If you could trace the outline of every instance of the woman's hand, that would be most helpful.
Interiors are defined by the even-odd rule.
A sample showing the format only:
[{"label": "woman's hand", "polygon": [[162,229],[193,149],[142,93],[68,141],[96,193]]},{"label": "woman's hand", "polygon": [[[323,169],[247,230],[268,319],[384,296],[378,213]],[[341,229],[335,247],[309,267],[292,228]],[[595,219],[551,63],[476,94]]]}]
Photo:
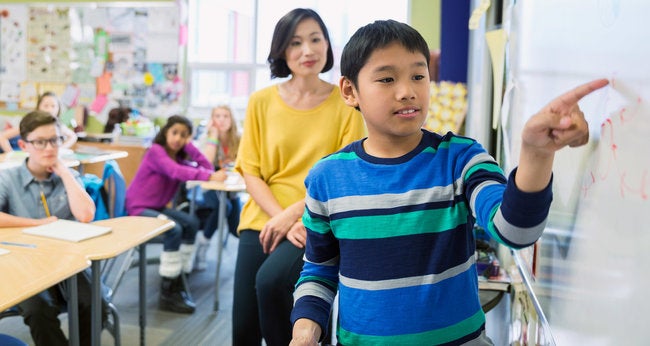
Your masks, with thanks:
[{"label": "woman's hand", "polygon": [[287,239],[294,245],[299,248],[304,248],[306,245],[306,230],[301,220],[295,222],[292,226],[287,234]]},{"label": "woman's hand", "polygon": [[265,224],[260,233],[260,242],[263,248],[264,253],[269,254],[274,251],[277,246],[286,236],[290,229],[296,221],[292,214],[284,210],[284,211],[274,216]]}]

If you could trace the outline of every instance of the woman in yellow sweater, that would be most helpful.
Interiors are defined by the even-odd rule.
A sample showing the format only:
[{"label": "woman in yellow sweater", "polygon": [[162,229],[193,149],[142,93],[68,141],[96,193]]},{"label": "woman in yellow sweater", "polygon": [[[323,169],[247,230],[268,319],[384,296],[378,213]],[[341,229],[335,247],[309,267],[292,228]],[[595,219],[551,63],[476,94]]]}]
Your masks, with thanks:
[{"label": "woman in yellow sweater", "polygon": [[243,208],[238,229],[240,237],[235,275],[233,313],[233,345],[260,345],[262,337],[269,346],[290,344],[291,336],[290,314],[293,302],[292,293],[302,267],[306,233],[301,221],[304,205],[305,190],[304,181],[308,171],[317,160],[364,136],[365,128],[361,114],[344,104],[338,87],[319,78],[319,74],[330,70],[334,60],[327,29],[319,15],[311,9],[294,9],[280,19],[275,28],[268,60],[272,78],[290,77],[287,81],[256,91],[249,99],[241,142],[235,168],[244,177],[250,197]]}]

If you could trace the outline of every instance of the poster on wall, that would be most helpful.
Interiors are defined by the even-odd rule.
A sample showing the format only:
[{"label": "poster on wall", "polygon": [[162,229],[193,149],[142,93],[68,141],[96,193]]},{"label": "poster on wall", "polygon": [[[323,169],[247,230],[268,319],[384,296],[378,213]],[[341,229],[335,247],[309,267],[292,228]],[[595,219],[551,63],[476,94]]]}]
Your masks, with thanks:
[{"label": "poster on wall", "polygon": [[20,95],[20,82],[26,78],[26,66],[25,62],[26,50],[26,24],[28,15],[27,10],[24,6],[12,5],[2,5],[0,8],[0,101],[8,103],[15,103],[19,101]]},{"label": "poster on wall", "polygon": [[59,7],[55,8],[49,7],[30,7],[29,12],[29,19],[27,25],[27,30],[29,38],[27,45],[27,79],[34,81],[55,82],[65,83],[70,81],[72,73],[70,67],[70,58],[69,54],[71,49],[69,9]]}]

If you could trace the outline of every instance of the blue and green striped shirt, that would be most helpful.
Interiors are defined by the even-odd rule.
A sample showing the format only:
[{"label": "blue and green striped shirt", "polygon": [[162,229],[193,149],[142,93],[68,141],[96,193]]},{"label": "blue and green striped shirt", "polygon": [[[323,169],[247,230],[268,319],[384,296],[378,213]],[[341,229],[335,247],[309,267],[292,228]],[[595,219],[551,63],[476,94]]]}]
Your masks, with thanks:
[{"label": "blue and green striped shirt", "polygon": [[473,227],[476,222],[500,242],[514,248],[525,247],[535,242],[542,233],[552,197],[550,185],[539,193],[524,193],[517,189],[512,178],[508,182],[494,159],[476,141],[449,133],[442,136],[423,130],[423,139],[413,151],[399,158],[383,159],[370,156],[364,152],[360,140],[319,161],[311,170],[305,181],[307,189],[306,208],[303,219],[308,235],[304,267],[296,287],[292,323],[299,318],[308,318],[317,322],[325,330],[334,297],[339,291],[338,341],[344,345],[419,345],[477,343],[485,342],[484,328],[485,318],[479,302]]}]

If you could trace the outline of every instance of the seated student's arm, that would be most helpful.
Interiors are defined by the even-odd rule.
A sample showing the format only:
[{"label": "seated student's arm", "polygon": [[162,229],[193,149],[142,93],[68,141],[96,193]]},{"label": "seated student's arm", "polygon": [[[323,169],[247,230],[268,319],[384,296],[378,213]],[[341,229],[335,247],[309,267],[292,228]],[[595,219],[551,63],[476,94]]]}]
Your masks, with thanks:
[{"label": "seated student's arm", "polygon": [[75,132],[66,126],[63,125],[59,128],[61,128],[61,132],[64,137],[65,135],[65,139],[60,148],[64,148],[68,149],[72,147],[77,141],[78,137]]},{"label": "seated student's arm", "polygon": [[39,219],[35,219],[16,216],[2,212],[0,212],[0,228],[5,227],[17,227],[36,226],[56,221],[58,218],[55,216]]},{"label": "seated student's arm", "polygon": [[582,85],[554,99],[535,115],[525,124],[522,134],[522,145],[519,164],[515,178],[516,185],[522,192],[535,192],[543,190],[550,182],[554,157],[555,152],[568,145],[572,147],[582,146],[588,142],[589,136],[588,125],[581,110],[578,106],[578,102],[586,95],[607,85],[608,81],[604,79],[598,79]]},{"label": "seated student's arm", "polygon": [[0,133],[0,149],[1,149],[5,152],[9,152],[13,151],[13,149],[10,144],[10,139],[14,137],[19,135],[19,128],[15,127],[11,127],[11,128],[5,130],[1,132]]},{"label": "seated student's arm", "polygon": [[62,179],[68,198],[70,209],[73,215],[78,221],[86,223],[93,220],[95,213],[95,205],[92,199],[85,190],[83,186],[79,183],[72,173],[60,159],[51,169],[55,173]]}]

